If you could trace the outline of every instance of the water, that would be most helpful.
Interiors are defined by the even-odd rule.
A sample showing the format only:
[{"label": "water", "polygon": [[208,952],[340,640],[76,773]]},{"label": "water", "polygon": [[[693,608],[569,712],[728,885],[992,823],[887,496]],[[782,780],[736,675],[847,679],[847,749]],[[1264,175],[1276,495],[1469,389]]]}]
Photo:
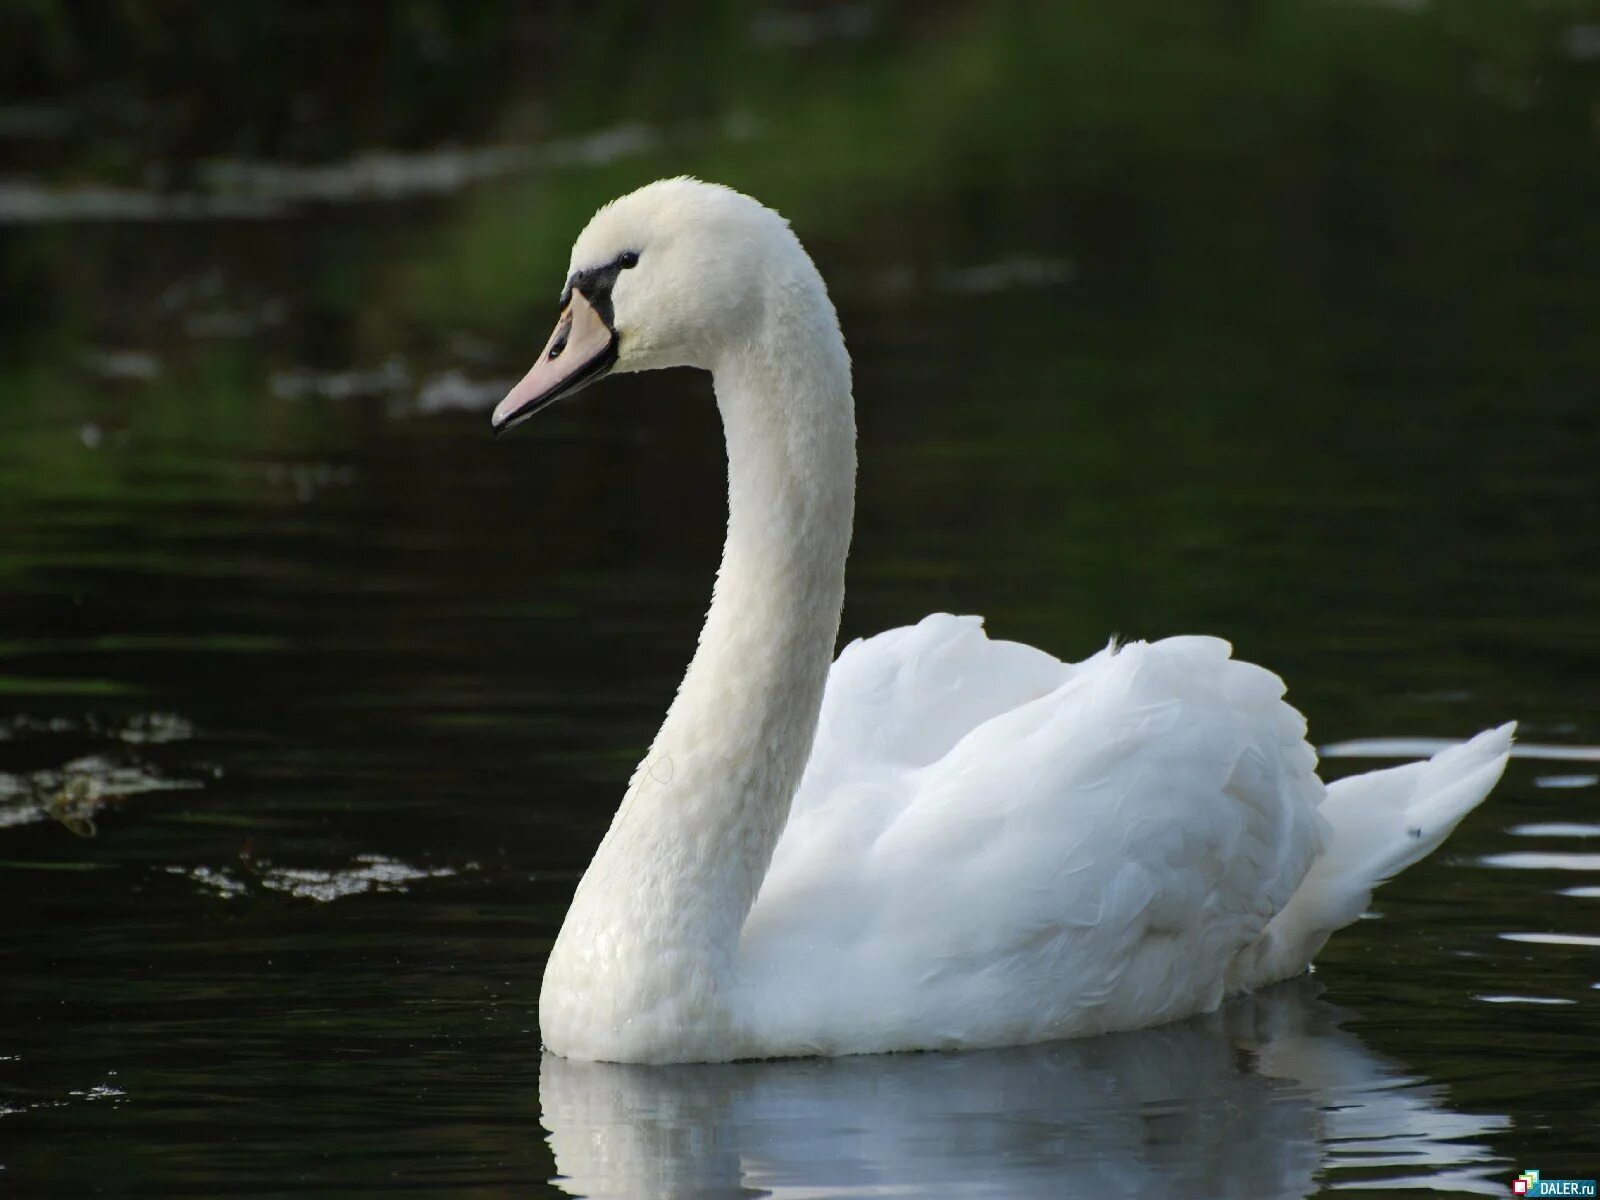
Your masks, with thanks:
[{"label": "water", "polygon": [[[1600,1060],[1600,635],[1600,340],[1600,146],[1582,6],[1458,6],[1449,11],[1290,5],[1030,19],[997,6],[893,19],[873,8],[717,19],[640,38],[498,16],[397,34],[393,74],[426,60],[451,87],[418,94],[358,80],[347,108],[320,107],[317,64],[373,31],[309,35],[308,63],[260,49],[273,94],[244,93],[206,61],[90,89],[68,66],[0,113],[0,309],[0,1176],[16,1195],[263,1193],[1305,1196],[1345,1187],[1501,1193],[1519,1169],[1588,1177],[1600,1170],[1594,1064]],[[1501,788],[1434,857],[1377,894],[1376,912],[1329,943],[1314,977],[1167,1030],[985,1054],[647,1070],[542,1060],[535,1005],[543,958],[574,885],[689,656],[720,545],[722,464],[706,380],[683,374],[612,380],[497,444],[485,412],[544,340],[569,241],[594,204],[645,179],[689,169],[745,186],[788,211],[834,288],[856,363],[863,477],[844,635],[856,637],[939,609],[984,612],[991,630],[1077,658],[1117,634],[1218,633],[1285,675],[1335,778],[1518,717],[1524,740]]]}]

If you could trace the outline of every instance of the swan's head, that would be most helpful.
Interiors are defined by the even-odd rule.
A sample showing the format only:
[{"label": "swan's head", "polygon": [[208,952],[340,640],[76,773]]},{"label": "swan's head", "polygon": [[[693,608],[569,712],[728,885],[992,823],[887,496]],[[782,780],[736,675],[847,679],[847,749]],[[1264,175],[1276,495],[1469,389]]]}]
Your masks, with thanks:
[{"label": "swan's head", "polygon": [[655,182],[609,203],[595,214],[573,247],[556,326],[534,366],[496,408],[491,421],[498,432],[511,428],[555,401],[609,373],[679,366],[713,369],[727,345],[749,339],[765,315],[770,298],[816,273],[784,219],[752,199],[721,185],[683,178]]},{"label": "swan's head", "polygon": [[838,325],[819,276],[788,224],[779,214],[730,188],[693,179],[662,179],[607,204],[578,236],[562,290],[562,315],[529,373],[494,410],[494,429],[504,432],[559,399],[614,371],[649,371],[660,366],[696,366],[712,371],[728,347],[750,342],[774,305],[819,298],[836,330]]}]

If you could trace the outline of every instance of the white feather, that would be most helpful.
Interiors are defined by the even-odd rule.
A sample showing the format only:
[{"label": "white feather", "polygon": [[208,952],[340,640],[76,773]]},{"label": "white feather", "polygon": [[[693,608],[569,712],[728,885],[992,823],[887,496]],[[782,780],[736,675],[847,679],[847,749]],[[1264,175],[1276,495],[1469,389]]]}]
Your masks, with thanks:
[{"label": "white feather", "polygon": [[848,358],[822,280],[782,218],[728,189],[676,179],[652,185],[603,208],[576,243],[574,270],[637,253],[613,291],[620,371],[686,364],[713,371],[729,456],[729,537],[700,645],[671,709],[576,894],[545,971],[540,1020],[547,1048],[573,1058],[658,1062],[1001,1045],[1148,1026],[1215,1008],[1226,995],[1301,972],[1330,932],[1360,914],[1373,887],[1431,850],[1498,779],[1509,749],[1509,725],[1432,760],[1323,788],[1300,714],[1284,702],[1282,681],[1205,636],[1109,647],[1078,665],[984,635],[978,618],[938,615],[850,646],[829,669],[841,610],[854,495],[855,429]]}]

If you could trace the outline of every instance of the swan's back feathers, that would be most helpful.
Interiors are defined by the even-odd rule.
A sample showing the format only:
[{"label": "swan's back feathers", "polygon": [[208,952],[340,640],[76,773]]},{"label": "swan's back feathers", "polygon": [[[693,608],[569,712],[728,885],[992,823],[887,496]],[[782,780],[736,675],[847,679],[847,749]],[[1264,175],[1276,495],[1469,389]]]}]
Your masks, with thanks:
[{"label": "swan's back feathers", "polygon": [[1215,1007],[1225,995],[1300,973],[1331,932],[1361,915],[1375,886],[1429,853],[1493,786],[1509,753],[1509,725],[1430,760],[1322,786],[1301,715],[1284,701],[1282,680],[1260,667],[1233,660],[1227,642],[1202,636],[1110,647],[1079,664],[1064,664],[1034,648],[986,639],[978,619],[940,615],[847,647],[829,677],[813,756],[740,944],[740,986],[761,1053],[828,1053],[1009,1044],[1140,1027]]},{"label": "swan's back feathers", "polygon": [[792,1052],[1009,1043],[1144,1025],[1216,1005],[1226,990],[1228,965],[1287,903],[1322,847],[1321,787],[1299,714],[1283,702],[1281,680],[1256,666],[1232,661],[1227,643],[1197,636],[1125,645],[1070,666],[1032,648],[985,639],[978,620],[941,615],[846,648],[828,681],[816,748],[741,944],[742,974],[768,1040],[791,1041]]},{"label": "swan's back feathers", "polygon": [[[848,645],[830,672],[819,723],[819,738],[829,737],[838,757],[872,756],[901,766],[922,766],[942,758],[960,739],[988,719],[1052,692],[1072,669],[1045,652],[1020,643],[988,640],[979,617],[936,614],[913,626],[895,629]],[[878,720],[869,724],[859,720],[868,709]],[[812,767],[823,757],[814,749]]]}]

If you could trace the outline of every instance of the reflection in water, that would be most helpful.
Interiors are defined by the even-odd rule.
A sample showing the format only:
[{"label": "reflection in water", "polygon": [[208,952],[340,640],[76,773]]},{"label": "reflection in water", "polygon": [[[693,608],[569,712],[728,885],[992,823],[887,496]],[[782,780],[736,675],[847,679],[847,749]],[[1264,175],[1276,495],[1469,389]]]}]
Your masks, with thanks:
[{"label": "reflection in water", "polygon": [[1343,1014],[1317,998],[1321,986],[1306,978],[1231,1002],[1208,1017],[1141,1032],[996,1051],[667,1067],[582,1063],[545,1056],[540,1081],[543,1116],[563,1190],[590,1197],[776,1195],[1300,1197],[1323,1186],[1419,1187],[1501,1194],[1500,1167],[1481,1140],[1509,1123],[1505,1117],[1453,1113],[1439,1086],[1420,1085],[1338,1026]]},{"label": "reflection in water", "polygon": [[76,184],[64,185],[15,177],[0,183],[0,225],[74,221],[172,221],[234,219],[261,220],[286,217],[299,205],[394,201],[454,194],[476,183],[546,169],[601,166],[645,152],[659,143],[659,135],[647,125],[627,124],[537,146],[442,147],[408,154],[370,150],[342,162],[312,166],[283,162],[219,158],[204,164],[200,171],[204,189],[190,193]]}]

